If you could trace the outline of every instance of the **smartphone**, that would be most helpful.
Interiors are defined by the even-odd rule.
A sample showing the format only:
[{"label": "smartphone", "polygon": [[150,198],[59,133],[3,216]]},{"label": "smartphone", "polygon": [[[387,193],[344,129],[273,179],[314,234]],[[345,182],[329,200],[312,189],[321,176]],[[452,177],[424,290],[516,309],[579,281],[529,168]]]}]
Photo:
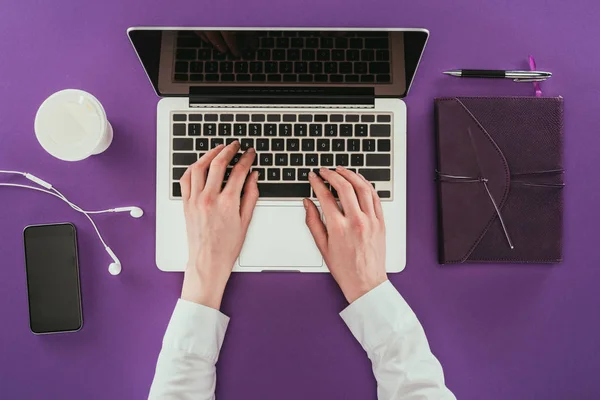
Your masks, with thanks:
[{"label": "smartphone", "polygon": [[35,334],[45,334],[77,331],[81,329],[83,322],[81,303],[80,283],[77,248],[77,243],[75,225],[68,223],[27,226],[24,230],[24,241],[30,329]]}]

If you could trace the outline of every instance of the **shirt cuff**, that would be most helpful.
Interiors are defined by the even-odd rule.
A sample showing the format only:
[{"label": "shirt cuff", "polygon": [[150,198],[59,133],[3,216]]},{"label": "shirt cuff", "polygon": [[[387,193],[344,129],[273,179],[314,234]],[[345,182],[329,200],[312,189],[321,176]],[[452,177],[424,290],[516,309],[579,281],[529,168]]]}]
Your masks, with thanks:
[{"label": "shirt cuff", "polygon": [[222,345],[229,321],[229,317],[223,314],[218,310],[184,300],[179,299],[177,303],[166,331],[163,341],[163,348],[168,348],[194,354],[213,362],[216,363]]},{"label": "shirt cuff", "polygon": [[360,343],[367,352],[379,345],[390,337],[394,332],[398,332],[403,326],[416,318],[412,310],[389,280],[382,283],[352,303],[341,312],[340,315],[354,336]]}]

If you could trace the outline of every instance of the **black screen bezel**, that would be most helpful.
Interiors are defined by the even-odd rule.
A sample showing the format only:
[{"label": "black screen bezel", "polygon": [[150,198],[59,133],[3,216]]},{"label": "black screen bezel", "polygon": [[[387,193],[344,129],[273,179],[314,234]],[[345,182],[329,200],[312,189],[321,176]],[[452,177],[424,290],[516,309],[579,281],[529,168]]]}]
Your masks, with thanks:
[{"label": "black screen bezel", "polygon": [[[70,332],[75,332],[80,330],[83,325],[83,319],[81,301],[81,290],[78,255],[77,239],[75,226],[71,223],[57,223],[55,224],[31,225],[26,227],[23,231],[24,252],[26,275],[27,291],[29,314],[29,326],[32,333],[37,334],[46,334]],[[69,240],[69,246],[72,246],[73,258],[75,262],[73,266],[76,272],[76,288],[72,288],[76,291],[78,302],[78,312],[77,316],[78,322],[77,326],[61,327],[54,330],[46,331],[35,331],[32,319],[31,311],[30,278],[29,276],[31,271],[29,265],[27,248],[28,232],[38,229],[51,229],[57,227],[63,228],[68,227],[71,231],[72,235],[70,236],[72,239],[66,237],[64,238]],[[64,232],[57,229],[57,234],[60,235]]]}]

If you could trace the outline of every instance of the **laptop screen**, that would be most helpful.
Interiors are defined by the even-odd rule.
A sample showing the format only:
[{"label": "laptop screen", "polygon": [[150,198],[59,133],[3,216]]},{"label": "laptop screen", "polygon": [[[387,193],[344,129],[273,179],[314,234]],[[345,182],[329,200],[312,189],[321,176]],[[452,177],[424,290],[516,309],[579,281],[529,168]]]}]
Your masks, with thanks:
[{"label": "laptop screen", "polygon": [[128,32],[130,39],[155,90],[159,96],[188,96],[192,87],[199,89],[203,86],[312,86],[373,87],[377,97],[405,97],[412,82],[429,33],[424,30],[375,30],[371,29],[325,30],[286,29],[221,30],[201,28],[131,28]]}]

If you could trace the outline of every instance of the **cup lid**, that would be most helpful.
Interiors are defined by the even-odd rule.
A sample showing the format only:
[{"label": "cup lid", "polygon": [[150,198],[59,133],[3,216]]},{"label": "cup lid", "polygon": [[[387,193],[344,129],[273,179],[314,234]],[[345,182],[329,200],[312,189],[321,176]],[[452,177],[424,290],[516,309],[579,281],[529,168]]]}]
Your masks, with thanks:
[{"label": "cup lid", "polygon": [[91,155],[102,140],[106,133],[108,121],[104,110],[100,102],[91,94],[81,90],[67,89],[53,94],[44,101],[36,114],[34,127],[36,136],[39,142],[46,151],[55,157],[67,161],[76,161],[85,159]]}]

